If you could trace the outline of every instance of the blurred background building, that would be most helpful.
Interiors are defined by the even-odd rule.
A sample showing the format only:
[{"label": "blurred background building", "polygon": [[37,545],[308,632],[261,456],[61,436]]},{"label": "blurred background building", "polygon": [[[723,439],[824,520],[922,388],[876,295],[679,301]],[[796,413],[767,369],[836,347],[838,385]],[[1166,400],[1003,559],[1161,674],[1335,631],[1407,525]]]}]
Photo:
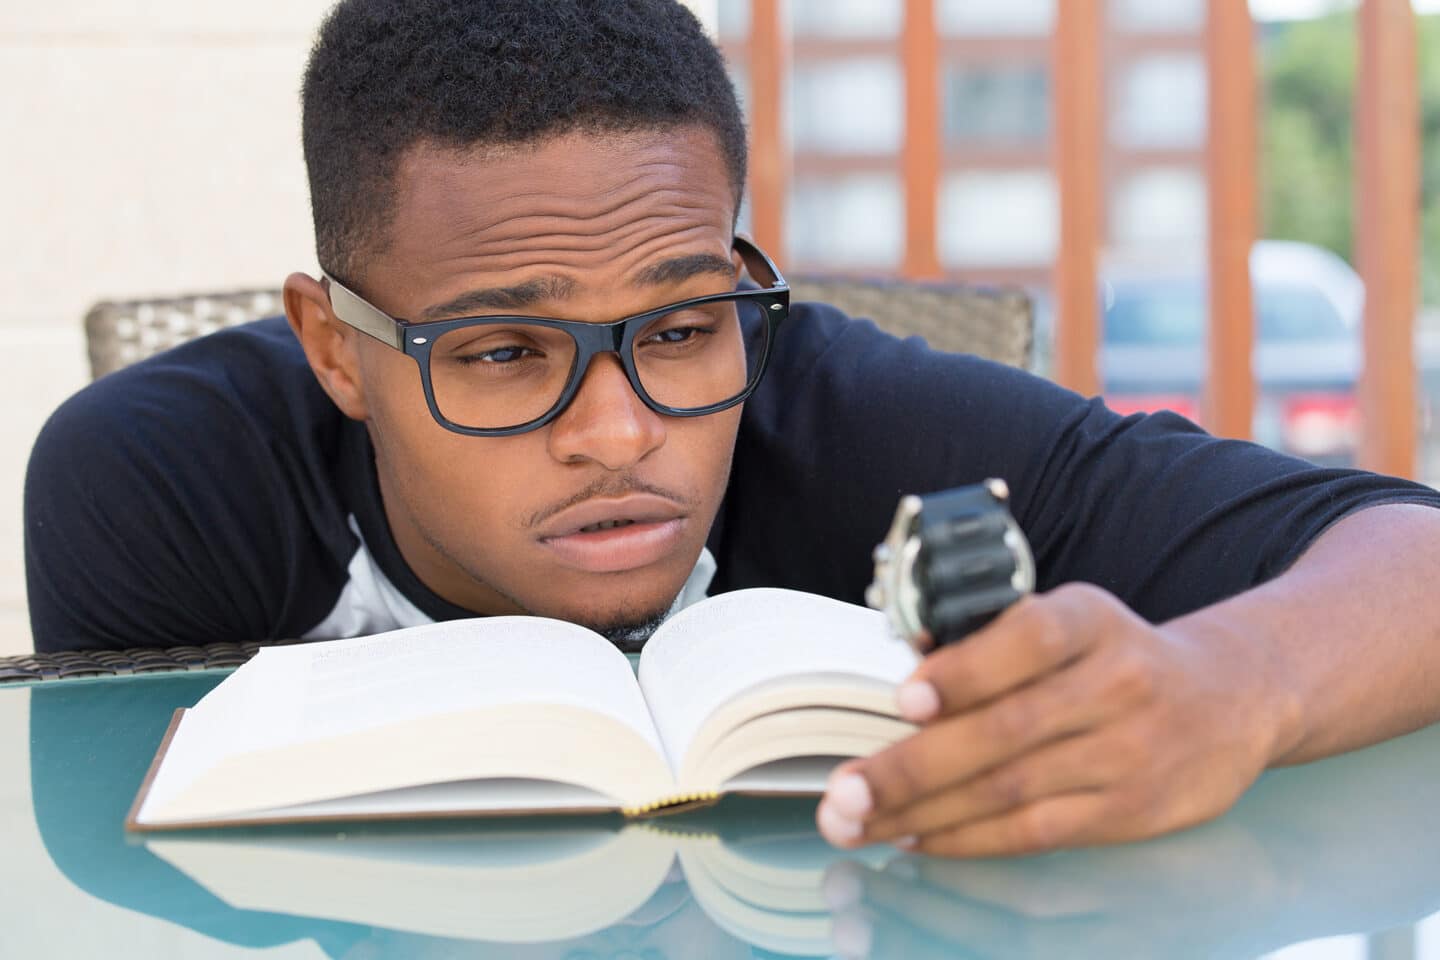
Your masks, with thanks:
[{"label": "blurred background building", "polygon": [[[934,25],[941,37],[941,99],[944,167],[938,214],[940,255],[944,267],[958,278],[1046,289],[1059,238],[1058,192],[1051,166],[1051,58],[1054,0],[937,0]],[[901,153],[905,117],[901,0],[789,0],[788,9],[793,58],[787,111],[794,166],[784,256],[792,272],[843,270],[898,271],[904,254],[904,213]],[[1112,245],[1203,251],[1207,219],[1205,162],[1206,128],[1205,0],[1114,0],[1104,28],[1110,90],[1106,105],[1107,236]],[[717,26],[740,92],[748,99],[747,44],[751,0],[719,0]]]},{"label": "blurred background building", "polygon": [[[1354,103],[1357,67],[1355,3],[1321,0],[1254,0],[1259,79],[1259,236],[1304,245],[1258,244],[1254,253],[1256,402],[1251,434],[1261,441],[1325,463],[1353,464],[1362,429],[1356,388],[1362,367],[1363,288],[1354,270]],[[1108,401],[1123,412],[1168,408],[1200,420],[1206,369],[1207,259],[1210,215],[1208,0],[1110,0],[1095,4],[1105,86],[1101,103],[1100,297],[1103,302],[1098,370]],[[935,213],[938,265],[948,281],[1023,286],[1038,306],[1037,370],[1050,375],[1055,312],[1052,282],[1060,243],[1061,197],[1056,171],[1054,44],[1058,0],[933,0],[933,30],[938,34],[941,170]],[[780,5],[786,68],[780,100],[787,158],[782,261],[792,274],[847,272],[880,276],[904,272],[906,252],[906,57],[904,0],[788,0]],[[1440,22],[1419,20],[1420,88],[1428,151],[1421,210],[1425,238],[1440,244],[1440,195],[1430,169],[1440,169]],[[1432,309],[1415,317],[1421,385],[1416,475],[1439,480],[1440,322]],[[752,16],[769,2],[714,0],[718,34],[747,107],[754,101]],[[1440,303],[1440,271],[1427,259],[1419,269],[1426,304]]]}]

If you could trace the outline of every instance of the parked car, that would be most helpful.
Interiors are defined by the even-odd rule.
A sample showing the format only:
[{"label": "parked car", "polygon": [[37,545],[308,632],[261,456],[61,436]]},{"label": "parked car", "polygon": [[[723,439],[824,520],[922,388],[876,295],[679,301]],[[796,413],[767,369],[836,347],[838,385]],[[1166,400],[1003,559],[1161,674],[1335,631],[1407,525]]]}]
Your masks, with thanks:
[{"label": "parked car", "polygon": [[[1254,246],[1250,263],[1255,295],[1256,340],[1252,360],[1258,393],[1253,431],[1258,442],[1319,462],[1338,465],[1353,463],[1360,430],[1356,385],[1362,362],[1361,325],[1365,292],[1360,278],[1344,260],[1326,250],[1302,243],[1263,241]],[[1102,285],[1104,331],[1100,365],[1108,405],[1122,413],[1170,409],[1198,421],[1206,368],[1207,289],[1203,268],[1114,260],[1106,264]]]}]

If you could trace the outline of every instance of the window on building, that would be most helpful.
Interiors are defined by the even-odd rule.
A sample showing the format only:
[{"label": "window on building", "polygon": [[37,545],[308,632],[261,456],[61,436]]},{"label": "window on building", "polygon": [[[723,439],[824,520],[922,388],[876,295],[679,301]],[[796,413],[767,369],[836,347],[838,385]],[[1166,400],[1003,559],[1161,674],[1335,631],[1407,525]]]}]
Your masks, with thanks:
[{"label": "window on building", "polygon": [[884,271],[897,267],[903,253],[903,191],[897,176],[886,173],[866,174],[833,177],[797,177],[790,190],[787,229],[788,261],[803,270],[833,268]]},{"label": "window on building", "polygon": [[946,138],[951,144],[1028,144],[1042,142],[1048,138],[1050,119],[1049,74],[1045,64],[998,63],[990,65],[952,65],[945,71],[943,112]]},{"label": "window on building", "polygon": [[1208,91],[1206,63],[1201,55],[1186,53],[1167,53],[1142,56],[1124,65],[1118,72],[1112,88],[1111,137],[1118,145],[1133,148],[1199,148],[1206,139]]},{"label": "window on building", "polygon": [[1203,29],[1206,15],[1205,0],[1110,0],[1109,10],[1111,23],[1116,29],[1126,32],[1196,32]]},{"label": "window on building", "polygon": [[1202,171],[1186,167],[1146,169],[1126,176],[1115,185],[1111,200],[1111,241],[1120,250],[1133,250],[1189,252],[1204,246],[1207,235],[1207,185]]},{"label": "window on building", "polygon": [[898,150],[902,141],[904,108],[903,83],[899,65],[890,58],[815,61],[795,64],[792,74],[791,107],[788,117],[795,149],[855,154],[889,154]]},{"label": "window on building", "polygon": [[803,37],[813,36],[820,37],[836,36],[851,37],[897,37],[901,28],[903,8],[900,0],[802,0],[788,0],[794,36]]},{"label": "window on building", "polygon": [[947,176],[941,188],[939,234],[940,257],[946,265],[956,267],[995,267],[1044,266],[1053,260],[1058,244],[1058,197],[1054,177],[1048,169],[1029,169],[956,172]]},{"label": "window on building", "polygon": [[717,33],[722,40],[742,40],[749,36],[750,26],[751,0],[717,0]]},{"label": "window on building", "polygon": [[1056,0],[939,0],[936,9],[936,23],[942,32],[956,35],[1027,34],[1046,34],[1051,31],[1054,21]]}]

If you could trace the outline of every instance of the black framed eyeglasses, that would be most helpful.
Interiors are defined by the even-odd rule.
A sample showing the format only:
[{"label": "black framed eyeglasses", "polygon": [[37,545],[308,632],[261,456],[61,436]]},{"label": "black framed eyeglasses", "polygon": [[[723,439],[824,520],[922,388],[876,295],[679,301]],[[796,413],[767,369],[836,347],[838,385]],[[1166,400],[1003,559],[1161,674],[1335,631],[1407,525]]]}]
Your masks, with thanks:
[{"label": "black framed eyeglasses", "polygon": [[410,321],[387,315],[326,272],[332,309],[339,320],[413,358],[419,366],[426,401],[433,418],[444,428],[470,436],[509,436],[540,428],[562,413],[575,396],[595,355],[616,353],[635,392],[650,409],[667,416],[694,417],[720,412],[744,401],[759,386],[776,333],[789,311],[789,287],[770,258],[748,239],[738,236],[732,241],[757,289],[696,297],[607,323],[520,316],[480,316],[428,322]]}]

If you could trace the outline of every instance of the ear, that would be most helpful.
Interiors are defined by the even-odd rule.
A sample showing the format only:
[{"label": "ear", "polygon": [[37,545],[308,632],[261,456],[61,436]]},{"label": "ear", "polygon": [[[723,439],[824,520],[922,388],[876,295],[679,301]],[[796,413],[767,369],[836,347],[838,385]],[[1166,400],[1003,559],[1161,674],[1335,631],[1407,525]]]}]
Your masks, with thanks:
[{"label": "ear", "polygon": [[350,418],[363,421],[368,419],[358,353],[360,333],[337,319],[334,315],[326,288],[322,282],[302,273],[293,273],[286,279],[283,291],[284,304],[288,321],[300,344],[319,383],[339,409]]}]

